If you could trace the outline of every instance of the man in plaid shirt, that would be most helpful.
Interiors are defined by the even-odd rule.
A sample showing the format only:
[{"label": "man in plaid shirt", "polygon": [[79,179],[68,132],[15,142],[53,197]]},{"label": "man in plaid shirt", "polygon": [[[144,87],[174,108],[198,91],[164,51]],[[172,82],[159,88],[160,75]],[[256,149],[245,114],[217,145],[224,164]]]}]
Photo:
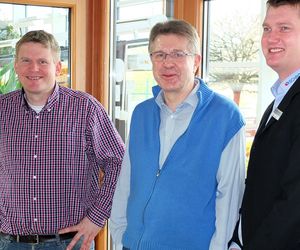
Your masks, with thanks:
[{"label": "man in plaid shirt", "polygon": [[[23,88],[19,90],[0,96],[0,249],[92,249],[94,238],[104,225],[110,214],[112,199],[124,152],[124,145],[103,107],[96,99],[85,93],[59,86],[54,78],[59,75],[61,69],[60,54],[60,48],[54,37],[45,31],[40,30],[27,32],[16,45],[15,69]],[[102,169],[104,175],[100,185],[99,174]]]}]

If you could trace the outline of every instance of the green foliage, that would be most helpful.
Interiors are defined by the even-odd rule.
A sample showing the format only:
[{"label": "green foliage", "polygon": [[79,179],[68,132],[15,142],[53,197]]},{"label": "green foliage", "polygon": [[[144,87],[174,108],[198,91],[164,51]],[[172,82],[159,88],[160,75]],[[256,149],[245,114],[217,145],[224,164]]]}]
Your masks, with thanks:
[{"label": "green foliage", "polygon": [[18,38],[20,37],[18,33],[15,31],[13,26],[11,25],[7,25],[5,28],[1,29],[0,30],[0,40],[5,40]]},{"label": "green foliage", "polygon": [[[1,41],[13,39],[16,39],[20,37],[18,33],[15,31],[13,26],[11,25],[7,25],[5,28],[1,29],[0,30],[0,39]],[[15,49],[12,47],[3,47],[1,48],[0,49],[0,55],[5,55],[14,54]]]},{"label": "green foliage", "polygon": [[0,71],[0,94],[4,94],[15,90],[21,88],[21,85],[16,74],[13,65],[14,67],[14,63],[13,61],[8,64],[5,65]]},{"label": "green foliage", "polygon": [[[14,63],[13,56],[15,52],[14,48],[10,46],[6,46],[8,47],[4,47],[0,48],[0,56],[7,57],[9,62],[4,64],[5,65],[0,65],[0,94],[4,94],[20,88],[21,88],[21,85],[15,72],[14,67]],[[0,30],[0,40],[2,41],[14,39],[19,38],[19,34],[15,31],[12,25],[9,25],[4,28]]]}]

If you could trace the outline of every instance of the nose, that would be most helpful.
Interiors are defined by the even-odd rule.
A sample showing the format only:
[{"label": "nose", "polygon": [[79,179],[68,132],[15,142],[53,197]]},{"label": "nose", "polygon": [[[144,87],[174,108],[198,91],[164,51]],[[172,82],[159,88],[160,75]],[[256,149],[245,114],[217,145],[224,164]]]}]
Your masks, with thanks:
[{"label": "nose", "polygon": [[263,34],[263,37],[262,38],[267,40],[269,42],[278,42],[276,41],[280,40],[280,36],[279,36],[278,32],[275,31],[271,31],[266,34]]},{"label": "nose", "polygon": [[39,70],[39,66],[38,63],[32,62],[31,62],[29,66],[30,70],[33,71],[38,71]]},{"label": "nose", "polygon": [[163,62],[166,63],[173,63],[174,60],[173,59],[170,54],[165,53],[167,54],[164,55]]},{"label": "nose", "polygon": [[168,56],[169,56],[169,59],[170,57],[171,59],[170,54],[166,53],[165,52],[163,60],[166,61]]}]

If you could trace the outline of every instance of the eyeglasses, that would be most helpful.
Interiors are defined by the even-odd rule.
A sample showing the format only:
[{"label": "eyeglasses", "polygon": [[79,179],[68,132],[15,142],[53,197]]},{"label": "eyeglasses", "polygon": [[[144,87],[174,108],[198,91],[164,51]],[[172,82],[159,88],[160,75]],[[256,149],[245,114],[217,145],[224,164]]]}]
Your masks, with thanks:
[{"label": "eyeglasses", "polygon": [[165,60],[166,60],[167,56],[169,56],[172,60],[177,61],[181,61],[187,56],[192,56],[195,54],[185,52],[180,50],[176,50],[174,51],[169,52],[171,53],[166,53],[162,51],[158,51],[150,53],[150,55],[153,61],[157,62],[161,62]]}]

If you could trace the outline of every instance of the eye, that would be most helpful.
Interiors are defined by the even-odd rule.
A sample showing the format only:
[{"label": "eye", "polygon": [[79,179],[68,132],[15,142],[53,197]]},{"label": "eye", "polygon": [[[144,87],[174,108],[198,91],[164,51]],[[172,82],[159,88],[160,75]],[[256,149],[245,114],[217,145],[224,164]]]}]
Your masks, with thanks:
[{"label": "eye", "polygon": [[182,51],[175,51],[171,53],[171,55],[174,59],[175,58],[179,59],[184,57],[185,55],[186,54]]},{"label": "eye", "polygon": [[156,52],[158,53],[154,53],[154,57],[157,59],[163,59],[165,57],[165,53],[161,52]]},{"label": "eye", "polygon": [[20,61],[20,62],[25,64],[30,62],[29,59],[25,58],[21,58]]},{"label": "eye", "polygon": [[266,26],[263,26],[263,32],[265,32],[266,33],[271,31],[271,28]]},{"label": "eye", "polygon": [[291,29],[287,26],[281,26],[280,29],[281,31],[285,32],[290,30]]},{"label": "eye", "polygon": [[40,60],[40,62],[38,62],[42,65],[47,65],[49,63],[45,60]]},{"label": "eye", "polygon": [[154,52],[150,54],[150,55],[154,61],[163,61],[166,55],[167,54],[161,51],[156,51],[158,52]]}]

